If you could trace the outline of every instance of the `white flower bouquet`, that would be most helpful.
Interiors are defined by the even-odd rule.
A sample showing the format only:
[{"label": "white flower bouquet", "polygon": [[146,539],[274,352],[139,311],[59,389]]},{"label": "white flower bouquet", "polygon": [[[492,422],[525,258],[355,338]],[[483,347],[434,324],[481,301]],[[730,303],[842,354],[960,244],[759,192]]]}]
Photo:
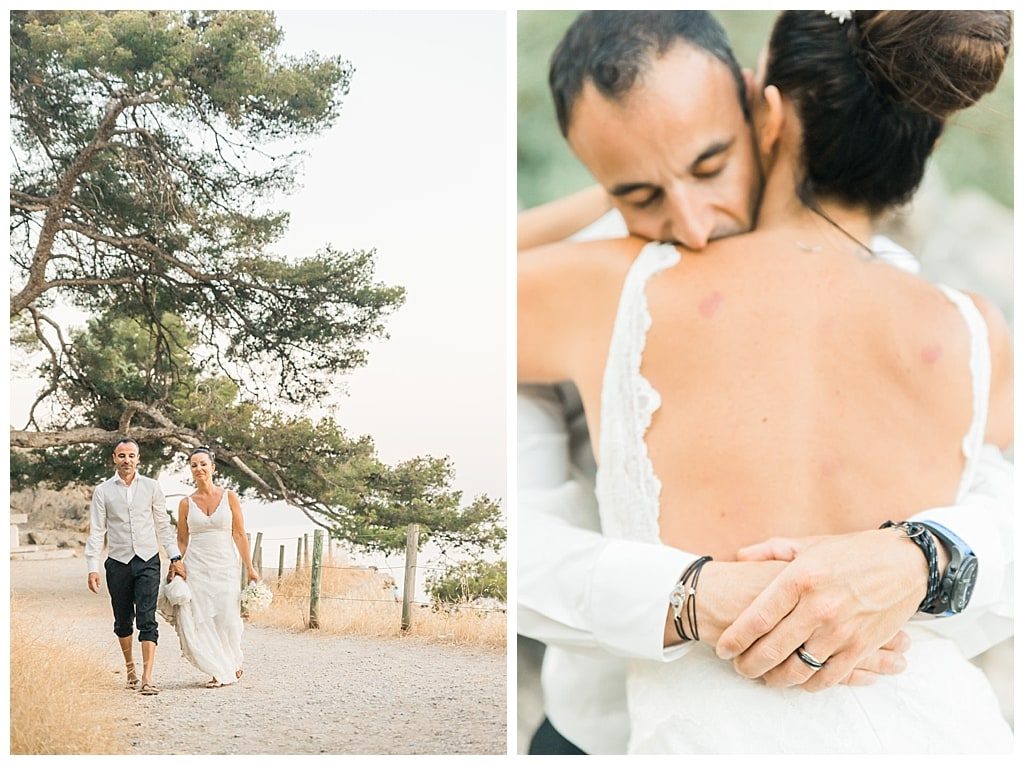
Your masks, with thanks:
[{"label": "white flower bouquet", "polygon": [[261,581],[255,581],[250,583],[242,590],[240,600],[241,607],[248,613],[257,613],[266,610],[270,605],[273,599],[273,594],[270,588],[266,584]]}]

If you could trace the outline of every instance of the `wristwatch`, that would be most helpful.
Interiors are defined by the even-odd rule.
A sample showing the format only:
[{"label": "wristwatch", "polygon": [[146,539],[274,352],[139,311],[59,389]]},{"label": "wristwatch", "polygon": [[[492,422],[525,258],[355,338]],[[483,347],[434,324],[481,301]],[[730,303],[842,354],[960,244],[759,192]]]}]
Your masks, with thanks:
[{"label": "wristwatch", "polygon": [[942,543],[949,554],[950,561],[940,581],[938,594],[933,604],[926,612],[934,615],[951,616],[962,612],[969,602],[978,576],[978,562],[976,556],[968,545],[953,532],[941,524],[931,521],[920,521],[938,541]]},{"label": "wristwatch", "polygon": [[175,563],[181,560],[182,556],[180,555],[176,555],[178,556],[171,557],[169,561],[171,563]]}]

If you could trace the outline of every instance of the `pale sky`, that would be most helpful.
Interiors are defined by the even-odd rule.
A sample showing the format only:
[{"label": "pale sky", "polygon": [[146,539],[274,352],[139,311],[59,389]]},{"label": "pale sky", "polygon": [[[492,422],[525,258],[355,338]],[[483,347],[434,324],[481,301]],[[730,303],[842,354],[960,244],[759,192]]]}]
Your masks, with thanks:
[{"label": "pale sky", "polygon": [[[506,168],[505,14],[498,12],[316,12],[280,12],[277,19],[285,34],[282,52],[301,55],[310,50],[351,60],[357,71],[334,128],[301,146],[308,152],[298,190],[275,205],[292,213],[289,232],[274,250],[288,254],[310,253],[328,243],[339,249],[377,248],[377,280],[407,288],[407,302],[386,322],[390,339],[370,345],[369,364],[346,377],[347,395],[337,395],[337,418],[350,434],[371,434],[382,459],[391,464],[418,455],[451,456],[457,471],[456,485],[470,498],[481,492],[498,499],[505,496],[506,302],[505,278]],[[12,426],[22,427],[32,385],[13,385]]]},{"label": "pale sky", "polygon": [[285,33],[284,52],[340,54],[357,68],[335,128],[309,143],[302,190],[284,202],[293,215],[281,252],[307,252],[328,242],[340,248],[377,248],[377,277],[407,289],[407,302],[388,322],[390,339],[371,346],[369,365],[348,377],[348,395],[339,398],[338,418],[351,433],[371,433],[384,460],[394,462],[421,454],[451,455],[457,468],[457,484],[470,496],[480,492],[501,498],[505,492],[505,95],[505,16],[499,12],[281,12],[277,18]]}]

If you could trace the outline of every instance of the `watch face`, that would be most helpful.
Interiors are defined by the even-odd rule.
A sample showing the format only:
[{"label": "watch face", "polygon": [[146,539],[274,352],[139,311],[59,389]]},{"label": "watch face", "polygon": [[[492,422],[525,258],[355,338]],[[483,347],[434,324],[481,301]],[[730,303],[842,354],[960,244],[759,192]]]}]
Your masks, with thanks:
[{"label": "watch face", "polygon": [[976,558],[972,556],[965,560],[953,583],[949,607],[954,613],[962,612],[966,607],[969,601],[975,585],[978,571]]}]

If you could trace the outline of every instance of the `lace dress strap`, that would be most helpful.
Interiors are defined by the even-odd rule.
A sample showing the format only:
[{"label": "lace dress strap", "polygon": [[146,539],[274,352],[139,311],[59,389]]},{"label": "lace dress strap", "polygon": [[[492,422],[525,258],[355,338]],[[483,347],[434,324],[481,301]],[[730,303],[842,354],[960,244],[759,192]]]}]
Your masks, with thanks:
[{"label": "lace dress strap", "polygon": [[650,542],[659,542],[659,501],[661,485],[649,458],[645,437],[654,413],[661,404],[661,397],[641,373],[642,356],[651,322],[645,290],[647,282],[656,274],[679,263],[680,254],[672,244],[650,243],[644,247],[631,266],[624,282],[612,333],[602,386],[599,462],[596,484],[603,532],[606,536]]},{"label": "lace dress strap", "polygon": [[972,384],[973,414],[970,426],[962,441],[962,450],[965,462],[957,496],[958,502],[966,495],[973,481],[984,440],[986,430],[991,377],[991,360],[987,325],[978,307],[968,295],[944,285],[938,285],[947,298],[958,308],[968,328],[970,336],[970,355],[969,366]]}]

